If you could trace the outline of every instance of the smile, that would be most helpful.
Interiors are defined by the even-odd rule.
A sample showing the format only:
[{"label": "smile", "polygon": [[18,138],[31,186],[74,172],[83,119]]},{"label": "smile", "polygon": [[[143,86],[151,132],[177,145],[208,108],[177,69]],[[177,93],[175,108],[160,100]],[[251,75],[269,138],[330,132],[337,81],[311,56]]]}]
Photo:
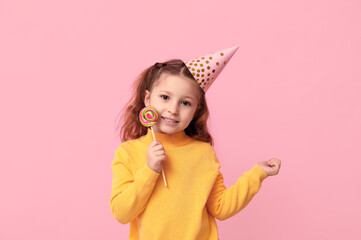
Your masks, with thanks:
[{"label": "smile", "polygon": [[172,119],[171,119],[163,117],[161,118],[163,119],[167,122],[171,123],[175,123],[180,122]]}]

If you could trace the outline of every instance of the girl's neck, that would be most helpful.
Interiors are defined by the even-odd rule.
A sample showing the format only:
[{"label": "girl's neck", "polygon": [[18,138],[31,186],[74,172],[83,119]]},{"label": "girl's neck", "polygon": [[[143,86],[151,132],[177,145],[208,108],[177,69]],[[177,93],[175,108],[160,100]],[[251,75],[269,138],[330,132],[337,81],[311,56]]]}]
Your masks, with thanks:
[{"label": "girl's neck", "polygon": [[[170,134],[162,133],[154,131],[155,138],[162,143],[163,146],[173,147],[177,147],[185,145],[191,142],[192,138],[185,134],[184,130],[176,133]],[[153,141],[154,141],[152,132],[150,128],[149,128],[147,133],[146,135],[142,137],[142,139],[145,143],[149,144]]]}]

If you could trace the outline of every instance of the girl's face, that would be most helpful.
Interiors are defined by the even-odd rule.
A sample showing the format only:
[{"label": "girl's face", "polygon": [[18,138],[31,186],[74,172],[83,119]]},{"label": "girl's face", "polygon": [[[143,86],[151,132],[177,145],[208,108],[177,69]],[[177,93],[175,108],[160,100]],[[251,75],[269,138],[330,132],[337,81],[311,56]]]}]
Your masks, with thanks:
[{"label": "girl's face", "polygon": [[200,95],[198,88],[199,88],[198,84],[193,80],[183,76],[173,75],[166,73],[162,73],[159,79],[155,82],[151,92],[150,93],[147,89],[144,103],[147,107],[149,106],[154,107],[158,111],[159,115],[157,122],[153,125],[153,129],[158,132],[169,134],[178,133],[176,132],[182,131],[187,127],[193,118],[197,108]]}]

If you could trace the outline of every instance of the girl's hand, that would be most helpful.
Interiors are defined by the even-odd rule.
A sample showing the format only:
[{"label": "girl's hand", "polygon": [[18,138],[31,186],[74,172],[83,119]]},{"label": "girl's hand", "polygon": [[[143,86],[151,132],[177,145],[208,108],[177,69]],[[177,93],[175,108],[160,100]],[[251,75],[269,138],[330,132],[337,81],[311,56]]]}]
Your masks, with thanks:
[{"label": "girl's hand", "polygon": [[165,151],[163,146],[160,142],[155,140],[148,146],[147,153],[147,165],[154,171],[158,173],[160,173],[162,169],[163,164],[163,160],[164,161],[167,159],[165,155]]},{"label": "girl's hand", "polygon": [[267,174],[269,176],[277,175],[281,166],[281,160],[274,158],[271,159],[267,161],[262,161],[257,163]]}]

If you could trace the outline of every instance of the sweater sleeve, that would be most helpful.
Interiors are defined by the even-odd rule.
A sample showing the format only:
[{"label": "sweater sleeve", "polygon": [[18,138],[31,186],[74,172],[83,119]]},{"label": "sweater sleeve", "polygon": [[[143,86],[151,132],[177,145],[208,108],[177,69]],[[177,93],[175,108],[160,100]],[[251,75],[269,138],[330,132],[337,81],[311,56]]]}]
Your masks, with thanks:
[{"label": "sweater sleeve", "polygon": [[113,216],[121,223],[125,224],[131,221],[143,211],[150,196],[153,190],[159,174],[150,169],[147,164],[136,171],[134,175],[132,174],[130,161],[131,160],[128,154],[120,147],[115,151],[115,155],[111,165],[113,174],[112,183],[110,205]]},{"label": "sweater sleeve", "polygon": [[216,219],[220,220],[224,220],[231,217],[236,214],[244,208],[251,201],[254,196],[260,189],[262,181],[268,176],[266,172],[258,165],[256,164],[250,171],[244,172],[234,185],[227,189],[223,183],[224,178],[221,172],[219,171],[213,187],[209,197],[207,201],[207,209]]}]

